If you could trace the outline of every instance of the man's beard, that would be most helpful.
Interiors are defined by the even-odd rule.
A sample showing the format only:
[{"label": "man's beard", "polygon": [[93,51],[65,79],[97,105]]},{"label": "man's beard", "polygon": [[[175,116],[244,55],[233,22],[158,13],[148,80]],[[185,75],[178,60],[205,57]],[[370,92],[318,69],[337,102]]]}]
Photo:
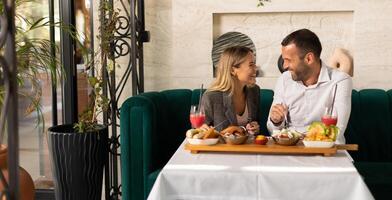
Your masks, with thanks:
[{"label": "man's beard", "polygon": [[291,71],[292,79],[295,81],[304,81],[308,78],[310,71],[310,67],[303,62],[299,64],[296,71]]}]

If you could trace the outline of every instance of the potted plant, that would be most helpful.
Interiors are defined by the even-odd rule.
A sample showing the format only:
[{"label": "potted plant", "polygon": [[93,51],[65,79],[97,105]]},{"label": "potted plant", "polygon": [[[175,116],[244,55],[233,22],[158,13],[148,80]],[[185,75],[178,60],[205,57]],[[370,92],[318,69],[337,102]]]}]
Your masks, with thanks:
[{"label": "potted plant", "polygon": [[55,188],[55,193],[56,199],[101,199],[102,183],[104,165],[106,164],[108,153],[108,129],[106,125],[99,124],[97,118],[98,113],[104,111],[107,107],[107,100],[102,94],[101,88],[102,86],[98,78],[90,77],[89,82],[94,88],[94,93],[89,97],[93,100],[88,107],[79,117],[79,122],[75,124],[68,124],[55,126],[48,128],[48,142]]},{"label": "potted plant", "polygon": [[[103,83],[101,77],[90,77],[89,82],[93,89],[93,93],[90,95],[91,99],[88,109],[81,114],[78,123],[69,125],[62,125],[49,128],[48,140],[55,185],[56,199],[101,199],[101,194],[103,168],[107,158],[108,150],[108,133],[106,125],[99,125],[97,119],[100,113],[104,112],[108,107],[108,99],[102,92]],[[52,79],[52,84],[56,84],[60,76],[62,71],[57,58],[53,58],[50,50],[52,45],[55,45],[55,49],[58,53],[59,48],[49,40],[41,38],[33,38],[28,33],[34,30],[53,25],[48,22],[45,17],[33,20],[22,15],[18,15],[18,8],[31,0],[17,0],[16,5],[16,20],[22,21],[25,26],[20,26],[16,25],[16,34],[15,39],[17,67],[17,78],[20,86],[29,83],[31,89],[28,91],[19,90],[20,95],[28,99],[29,103],[26,114],[36,111],[38,115],[38,123],[43,123],[43,117],[40,107],[40,101],[42,93],[42,89],[40,81],[42,72]],[[102,41],[101,48],[101,52],[95,54],[97,58],[101,53],[105,57],[109,57],[110,43],[111,38],[114,32],[114,24],[117,19],[118,12],[111,12],[111,17],[107,20],[107,24],[100,28],[102,33],[100,37]],[[57,23],[52,26],[57,26],[66,30],[81,46],[74,28],[61,25],[61,23]],[[4,95],[6,94],[4,88],[0,86],[0,105],[3,112],[6,105]],[[96,68],[90,66],[97,66],[96,58],[88,62],[89,70],[107,70],[107,67]],[[3,136],[5,126],[1,128],[0,143]],[[101,9],[108,13],[109,6],[105,5]],[[3,5],[0,1],[0,12],[3,13]],[[4,145],[0,147],[0,152],[6,152],[3,147]],[[33,192],[33,184],[30,176],[31,188]],[[4,120],[1,124],[5,124]],[[5,165],[0,163],[0,166]]]},{"label": "potted plant", "polygon": [[[101,75],[113,73],[113,56],[111,53],[111,45],[114,40],[115,26],[118,20],[118,11],[113,11],[112,7],[107,3],[100,1],[100,20],[106,22],[98,28],[100,31],[97,37],[100,41],[100,50],[94,53],[95,57],[91,61],[87,62],[87,70],[94,70],[95,77],[89,77],[88,80],[93,92],[89,96],[90,100],[87,109],[80,114],[78,122],[74,124],[68,124],[51,127],[48,130],[48,139],[49,149],[54,179],[56,199],[101,199],[103,171],[104,166],[107,162],[109,152],[108,133],[108,129],[106,124],[100,124],[98,119],[101,114],[107,111],[109,107],[109,99],[103,91],[105,84]],[[102,59],[99,63],[97,57]],[[104,63],[109,63],[105,67]]]},{"label": "potted plant", "polygon": [[73,125],[60,125],[49,128],[48,133],[49,148],[55,187],[55,193],[56,199],[101,199],[103,168],[106,162],[108,151],[108,134],[107,127],[103,125],[97,125],[93,130],[80,133],[76,131]]}]

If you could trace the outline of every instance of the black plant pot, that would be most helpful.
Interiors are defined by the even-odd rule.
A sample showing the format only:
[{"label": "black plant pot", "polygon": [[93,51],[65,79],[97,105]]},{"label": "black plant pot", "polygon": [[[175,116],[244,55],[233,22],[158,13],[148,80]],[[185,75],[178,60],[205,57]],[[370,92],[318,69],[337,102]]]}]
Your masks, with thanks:
[{"label": "black plant pot", "polygon": [[79,133],[74,132],[73,125],[61,125],[48,128],[48,141],[53,177],[54,179],[56,200],[87,200],[101,199],[102,189],[103,169],[108,157],[108,128],[102,125],[95,132]]}]

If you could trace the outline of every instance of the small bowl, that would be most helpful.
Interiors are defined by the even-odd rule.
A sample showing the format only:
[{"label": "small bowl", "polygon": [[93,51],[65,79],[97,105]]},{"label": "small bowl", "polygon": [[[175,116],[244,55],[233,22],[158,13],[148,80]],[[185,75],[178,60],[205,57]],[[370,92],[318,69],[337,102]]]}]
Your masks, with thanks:
[{"label": "small bowl", "polygon": [[268,142],[268,138],[266,137],[262,140],[256,138],[258,137],[256,137],[253,142],[254,144],[261,145],[266,145]]},{"label": "small bowl", "polygon": [[190,144],[195,145],[213,145],[217,144],[217,143],[219,140],[219,138],[215,138],[201,139],[187,138],[187,140]]},{"label": "small bowl", "polygon": [[300,138],[300,137],[285,138],[273,137],[272,137],[276,144],[287,146],[296,145]]},{"label": "small bowl", "polygon": [[303,140],[303,143],[305,147],[323,148],[329,148],[333,147],[333,146],[335,143],[336,142],[320,141],[309,141]]},{"label": "small bowl", "polygon": [[229,136],[222,136],[222,137],[227,144],[233,145],[237,145],[242,144],[246,142],[248,138],[248,135],[243,135],[245,136],[238,136],[234,138],[233,138]]}]

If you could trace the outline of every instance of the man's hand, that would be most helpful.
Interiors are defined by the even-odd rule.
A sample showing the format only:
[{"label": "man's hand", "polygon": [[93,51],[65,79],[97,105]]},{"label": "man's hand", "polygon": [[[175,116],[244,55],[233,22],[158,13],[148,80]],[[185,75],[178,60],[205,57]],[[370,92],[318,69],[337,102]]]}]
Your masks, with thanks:
[{"label": "man's hand", "polygon": [[287,112],[287,106],[286,106],[282,104],[276,104],[272,106],[270,116],[270,120],[275,124],[281,124],[283,122],[285,115]]}]

